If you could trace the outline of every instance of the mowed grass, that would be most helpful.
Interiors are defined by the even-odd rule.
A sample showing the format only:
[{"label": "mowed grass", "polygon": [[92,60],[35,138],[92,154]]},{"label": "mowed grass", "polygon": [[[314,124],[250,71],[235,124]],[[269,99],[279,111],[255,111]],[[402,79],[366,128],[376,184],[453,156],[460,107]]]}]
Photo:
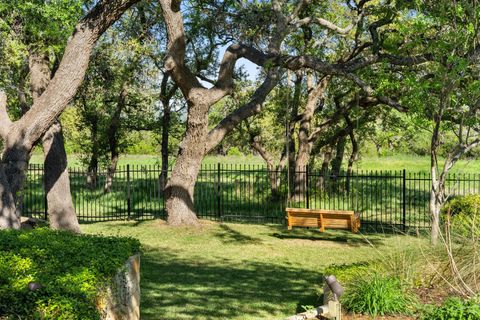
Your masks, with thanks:
[{"label": "mowed grass", "polygon": [[[231,165],[264,165],[265,163],[261,157],[250,155],[246,156],[206,156],[203,162],[203,165],[216,165],[219,163]],[[161,163],[160,155],[122,155],[119,160],[118,165],[121,166],[129,164],[132,165],[160,165]],[[68,161],[69,167],[74,167],[76,168],[84,166],[79,155],[73,154],[68,155]],[[30,162],[32,164],[43,164],[44,159],[42,154],[36,153],[32,155]]]},{"label": "mowed grass", "polygon": [[[398,154],[400,155],[382,157],[374,156],[361,156],[354,166],[356,170],[370,170],[375,171],[386,170],[396,171],[405,169],[409,172],[421,173],[430,173],[430,156],[424,156],[406,155]],[[203,165],[209,166],[213,166],[219,163],[226,165],[245,165],[248,169],[248,165],[252,166],[265,166],[265,163],[260,156],[247,155],[249,156],[208,156],[203,160]],[[160,155],[124,155],[120,157],[119,166],[128,165],[161,165]],[[451,171],[453,173],[460,173],[475,174],[480,172],[480,160],[461,160],[455,165]],[[82,167],[83,165],[78,155],[68,155],[69,167]],[[31,164],[43,164],[43,155],[37,153],[31,156]],[[344,163],[346,166],[347,159]]]},{"label": "mowed grass", "polygon": [[[407,172],[418,173],[420,172],[425,173],[430,173],[430,156],[400,155],[380,157],[369,156],[361,157],[354,166],[355,169],[362,170],[370,170],[374,171],[385,170],[407,170]],[[450,172],[453,173],[478,174],[480,171],[480,160],[468,159],[470,160],[461,160],[457,162]],[[443,165],[443,162],[439,163]]]},{"label": "mowed grass", "polygon": [[162,319],[167,320],[188,319],[279,319],[303,311],[302,305],[317,305],[323,270],[331,264],[350,264],[382,257],[382,252],[423,244],[427,239],[404,236],[377,234],[352,234],[346,231],[328,231],[322,234],[315,230],[298,229],[288,232],[284,226],[219,223],[203,221],[200,228],[169,227],[161,219],[143,222],[111,222],[82,225],[83,232],[136,237],[140,240],[144,248],[141,266],[141,319]]}]

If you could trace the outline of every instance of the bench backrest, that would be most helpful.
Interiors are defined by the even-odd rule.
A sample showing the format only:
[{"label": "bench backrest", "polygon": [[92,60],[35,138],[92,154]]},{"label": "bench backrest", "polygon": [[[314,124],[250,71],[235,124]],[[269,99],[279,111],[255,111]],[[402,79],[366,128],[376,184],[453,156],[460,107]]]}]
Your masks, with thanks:
[{"label": "bench backrest", "polygon": [[318,209],[313,209],[293,208],[286,208],[286,212],[289,213],[293,214],[297,213],[302,214],[322,214],[324,218],[331,219],[340,219],[349,220],[355,215],[354,211],[340,210]]}]

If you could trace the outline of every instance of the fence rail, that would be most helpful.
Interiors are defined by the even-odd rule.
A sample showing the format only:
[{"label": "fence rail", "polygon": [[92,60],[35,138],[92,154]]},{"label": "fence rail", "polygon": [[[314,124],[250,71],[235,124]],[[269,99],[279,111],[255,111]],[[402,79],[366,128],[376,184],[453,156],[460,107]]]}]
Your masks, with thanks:
[{"label": "fence rail", "polygon": [[[194,196],[195,209],[200,217],[214,220],[283,223],[285,206],[354,210],[360,212],[363,225],[377,228],[394,227],[405,230],[411,228],[428,228],[430,224],[429,203],[430,175],[425,173],[408,173],[404,171],[354,171],[349,175],[344,172],[335,175],[327,171],[310,170],[308,167],[290,172],[290,180],[286,171],[270,171],[261,166],[219,164],[202,166],[198,176]],[[161,167],[157,166],[127,165],[118,167],[109,193],[103,192],[107,172],[100,172],[89,182],[87,172],[83,169],[75,168],[69,169],[72,196],[77,215],[82,222],[131,219],[140,220],[159,218],[166,218],[164,194],[160,184]],[[43,174],[44,170],[42,165],[30,165],[25,188],[22,197],[22,208],[24,215],[45,218],[47,213],[46,200],[43,185]],[[480,175],[454,174],[448,177],[446,189],[450,195],[463,195],[480,192]]]}]

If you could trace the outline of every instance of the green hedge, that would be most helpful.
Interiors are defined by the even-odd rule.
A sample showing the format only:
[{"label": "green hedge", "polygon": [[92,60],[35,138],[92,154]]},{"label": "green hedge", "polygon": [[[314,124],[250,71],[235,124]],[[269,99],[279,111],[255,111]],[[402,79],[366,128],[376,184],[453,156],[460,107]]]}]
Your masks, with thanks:
[{"label": "green hedge", "polygon": [[[112,277],[124,264],[131,255],[140,252],[140,244],[138,240],[130,238],[110,237],[87,235],[80,235],[41,228],[29,231],[0,230],[0,317],[5,316],[9,319],[100,319],[98,306],[101,305],[106,286],[110,284]],[[29,290],[28,285],[31,281],[41,285],[39,290]]]}]

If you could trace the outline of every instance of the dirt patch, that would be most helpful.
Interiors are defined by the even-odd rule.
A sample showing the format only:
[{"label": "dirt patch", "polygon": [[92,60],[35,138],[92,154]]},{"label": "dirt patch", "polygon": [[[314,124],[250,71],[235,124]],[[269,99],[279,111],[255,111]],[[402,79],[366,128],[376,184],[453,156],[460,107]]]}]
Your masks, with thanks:
[{"label": "dirt patch", "polygon": [[153,226],[159,228],[167,228],[190,229],[195,230],[193,229],[198,229],[202,230],[211,228],[219,225],[219,222],[207,220],[199,220],[199,224],[197,227],[187,226],[169,226],[166,220],[158,219],[156,219],[151,222],[152,227]]},{"label": "dirt patch", "polygon": [[[371,316],[364,315],[348,314],[343,314],[342,317],[343,320],[369,320],[373,319]],[[413,320],[416,318],[405,316],[378,316],[374,319],[378,320]]]},{"label": "dirt patch", "polygon": [[436,285],[426,288],[418,288],[414,290],[415,294],[417,295],[419,299],[422,304],[428,304],[441,305],[447,298],[456,295],[449,287]]}]

